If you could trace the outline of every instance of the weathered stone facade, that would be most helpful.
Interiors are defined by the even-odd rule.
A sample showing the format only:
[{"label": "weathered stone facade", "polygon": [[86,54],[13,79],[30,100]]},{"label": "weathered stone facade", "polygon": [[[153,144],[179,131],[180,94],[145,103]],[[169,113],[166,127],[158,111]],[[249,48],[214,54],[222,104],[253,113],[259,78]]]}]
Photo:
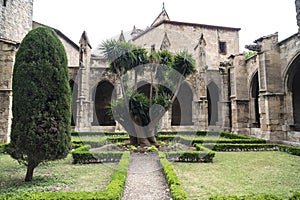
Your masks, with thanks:
[{"label": "weathered stone facade", "polygon": [[16,52],[18,45],[31,28],[32,20],[32,16],[33,0],[21,0],[17,1],[7,0],[0,0],[0,66],[0,143],[5,141],[9,141],[10,129],[11,122],[12,116],[11,110],[12,96],[12,78],[13,66]]},{"label": "weathered stone facade", "polygon": [[[183,104],[175,103],[162,119],[161,130],[194,130],[199,129],[223,131],[231,131],[255,137],[261,137],[272,141],[296,144],[300,144],[300,42],[299,33],[279,42],[277,33],[257,39],[252,45],[248,45],[247,49],[254,50],[258,53],[246,59],[244,54],[239,54],[239,28],[225,27],[191,23],[171,21],[164,7],[161,12],[148,29],[142,30],[134,27],[129,42],[141,46],[150,51],[166,49],[172,52],[186,50],[193,55],[196,61],[197,72],[188,78],[181,87],[178,97],[178,102],[182,101]],[[58,30],[53,28],[61,40],[67,52],[71,85],[73,90],[73,112],[72,123],[74,131],[121,131],[125,130],[107,113],[107,107],[112,98],[120,98],[120,80],[107,70],[107,64],[104,58],[99,54],[92,54],[92,49],[86,33],[82,34],[79,46]],[[12,95],[11,86],[13,62],[18,43],[31,28],[27,26],[32,23],[32,28],[45,25],[32,21],[32,0],[6,1],[6,6],[3,5],[4,1],[0,1],[1,16],[0,49],[0,112],[0,142],[9,141],[11,112],[11,103]],[[10,18],[4,15],[15,12],[14,10],[4,11],[21,5],[23,9],[18,11],[18,17]],[[143,88],[149,81],[149,75],[146,71],[144,76],[140,77],[139,84]],[[300,0],[296,0],[297,13],[300,13]],[[119,38],[123,41],[127,38],[122,31]],[[19,30],[17,26],[24,24]]]}]

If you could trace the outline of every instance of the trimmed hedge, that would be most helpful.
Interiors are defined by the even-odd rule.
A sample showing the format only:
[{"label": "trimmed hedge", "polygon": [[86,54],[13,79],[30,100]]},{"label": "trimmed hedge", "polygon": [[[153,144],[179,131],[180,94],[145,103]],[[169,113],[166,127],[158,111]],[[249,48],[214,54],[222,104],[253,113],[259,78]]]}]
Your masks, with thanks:
[{"label": "trimmed hedge", "polygon": [[160,163],[162,167],[163,173],[170,188],[171,195],[173,200],[187,200],[187,195],[185,191],[184,191],[178,178],[171,163],[168,161],[164,153],[159,153],[159,157]]},{"label": "trimmed hedge", "polygon": [[173,136],[171,135],[176,136],[176,135],[179,136],[217,136],[224,137],[230,139],[250,139],[250,137],[245,136],[228,132],[221,132],[211,131],[200,130],[196,131],[162,131],[158,132],[158,136],[168,136],[166,135]]},{"label": "trimmed hedge", "polygon": [[89,145],[85,145],[85,146],[80,147],[73,151],[72,154],[73,160],[73,164],[81,164],[98,163],[113,162],[119,162],[123,154],[123,152],[90,152],[87,150],[91,147]]},{"label": "trimmed hedge", "polygon": [[76,200],[86,199],[103,200],[121,200],[126,181],[127,176],[127,172],[129,164],[129,156],[130,156],[129,152],[125,152],[122,157],[118,165],[116,170],[113,174],[111,180],[109,184],[104,192],[32,192],[17,194],[12,193],[4,194],[0,195],[0,199],[13,200],[11,199],[18,200],[43,200],[47,199],[56,200],[71,200],[69,199]]},{"label": "trimmed hedge", "polygon": [[129,134],[126,132],[73,132],[72,131],[71,136],[76,136],[80,137],[87,136],[124,136]]},{"label": "trimmed hedge", "polygon": [[254,144],[252,143],[261,144],[265,144],[267,140],[258,138],[242,139],[231,139],[225,138],[219,137],[221,138],[197,137],[192,137],[180,136],[164,135],[160,135],[162,136],[158,136],[158,140],[165,141],[173,141],[180,142],[186,144],[192,144],[201,143],[199,144],[206,143],[223,143],[240,144],[244,144],[249,143]]},{"label": "trimmed hedge", "polygon": [[215,155],[215,152],[213,151],[207,151],[209,152],[203,151],[204,152],[198,151],[184,151],[180,152],[168,152],[164,154],[166,154],[166,158],[171,161],[186,162],[212,162]]},{"label": "trimmed hedge", "polygon": [[204,146],[201,145],[203,145],[208,148],[217,151],[279,151],[286,152],[293,155],[300,156],[300,147],[283,145],[275,144],[259,144],[261,143],[253,144],[240,144],[220,143],[206,143],[204,144],[197,144],[193,145],[199,150]]}]

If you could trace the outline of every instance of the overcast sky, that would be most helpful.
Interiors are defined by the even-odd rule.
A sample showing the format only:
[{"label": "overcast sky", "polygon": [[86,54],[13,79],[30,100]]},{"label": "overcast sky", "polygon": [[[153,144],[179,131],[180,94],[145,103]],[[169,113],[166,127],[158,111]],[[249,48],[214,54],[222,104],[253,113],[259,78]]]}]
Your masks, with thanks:
[{"label": "overcast sky", "polygon": [[165,3],[165,8],[171,20],[176,21],[241,28],[240,35],[240,52],[244,51],[244,46],[263,36],[278,32],[280,41],[296,33],[298,29],[296,21],[295,0],[83,0],[34,0],[34,4],[33,19],[38,22],[52,27],[58,29],[77,44],[83,31],[87,32],[91,45],[95,49],[104,40],[120,34],[121,30],[125,31],[131,31],[134,25],[138,28],[145,28],[151,24],[162,10],[163,2]]}]

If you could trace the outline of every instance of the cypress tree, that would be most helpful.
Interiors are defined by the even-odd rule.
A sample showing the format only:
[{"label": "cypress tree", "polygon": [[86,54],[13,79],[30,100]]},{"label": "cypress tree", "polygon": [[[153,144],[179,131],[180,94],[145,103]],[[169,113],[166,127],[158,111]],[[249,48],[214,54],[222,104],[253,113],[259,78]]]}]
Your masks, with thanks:
[{"label": "cypress tree", "polygon": [[54,31],[45,27],[40,27],[30,31],[22,41],[17,53],[13,73],[13,81],[12,85],[13,91],[13,99],[12,110],[13,114],[11,140],[9,154],[20,163],[27,165],[27,171],[25,181],[31,181],[33,176],[34,169],[42,162],[50,161],[65,158],[69,152],[71,146],[70,142],[71,104],[71,92],[69,84],[69,78],[66,53],[63,45]]}]

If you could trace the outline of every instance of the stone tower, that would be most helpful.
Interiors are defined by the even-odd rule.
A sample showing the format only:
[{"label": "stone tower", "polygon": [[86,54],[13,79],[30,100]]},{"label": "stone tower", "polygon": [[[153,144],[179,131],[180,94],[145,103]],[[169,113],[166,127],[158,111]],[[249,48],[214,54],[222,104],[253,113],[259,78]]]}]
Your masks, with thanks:
[{"label": "stone tower", "polygon": [[0,142],[9,142],[10,128],[11,121],[12,115],[11,111],[12,97],[12,75],[15,56],[18,46],[24,37],[32,28],[33,0],[0,0],[0,75],[1,73],[0,80]]}]

